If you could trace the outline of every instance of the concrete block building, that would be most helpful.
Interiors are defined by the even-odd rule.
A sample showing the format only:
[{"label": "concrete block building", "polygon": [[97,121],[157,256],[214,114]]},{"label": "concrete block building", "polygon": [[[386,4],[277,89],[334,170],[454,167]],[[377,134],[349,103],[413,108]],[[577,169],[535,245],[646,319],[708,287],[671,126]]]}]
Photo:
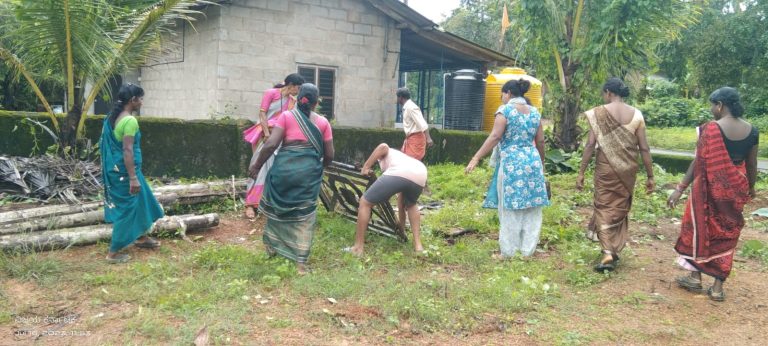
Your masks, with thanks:
[{"label": "concrete block building", "polygon": [[394,92],[402,82],[403,72],[419,73],[438,69],[473,68],[484,71],[488,66],[513,64],[512,59],[443,31],[434,23],[397,0],[230,0],[198,9],[206,15],[191,24],[180,23],[175,33],[164,40],[161,52],[133,74],[123,76],[123,80],[139,83],[146,91],[145,103],[142,111],[144,115],[188,119],[207,119],[219,114],[256,120],[262,92],[296,71],[319,87],[322,100],[320,112],[340,125],[367,127],[392,127],[397,111]]}]

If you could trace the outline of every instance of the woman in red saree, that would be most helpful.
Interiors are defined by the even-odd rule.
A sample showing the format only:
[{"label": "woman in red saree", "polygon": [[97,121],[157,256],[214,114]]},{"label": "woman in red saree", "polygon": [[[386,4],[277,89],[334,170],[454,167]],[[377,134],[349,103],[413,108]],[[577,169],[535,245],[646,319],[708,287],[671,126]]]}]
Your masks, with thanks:
[{"label": "woman in red saree", "polygon": [[758,130],[742,119],[743,111],[738,92],[731,87],[723,87],[710,94],[711,110],[715,120],[700,127],[695,159],[691,164],[685,176],[668,200],[669,207],[674,207],[689,184],[693,183],[689,198],[686,204],[681,230],[675,249],[679,255],[678,262],[683,268],[691,271],[690,275],[678,277],[676,281],[680,287],[697,292],[703,292],[701,273],[714,277],[714,283],[707,291],[708,296],[714,301],[724,301],[723,283],[729,275],[732,267],[733,257],[744,222],[742,213],[744,205],[754,197],[757,166]]}]

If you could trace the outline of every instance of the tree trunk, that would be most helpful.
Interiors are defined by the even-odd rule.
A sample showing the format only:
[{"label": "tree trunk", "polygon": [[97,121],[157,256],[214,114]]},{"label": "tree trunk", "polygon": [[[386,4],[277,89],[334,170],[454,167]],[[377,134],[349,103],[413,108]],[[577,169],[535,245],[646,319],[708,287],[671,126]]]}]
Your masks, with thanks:
[{"label": "tree trunk", "polygon": [[77,86],[74,90],[74,104],[71,105],[67,105],[69,109],[63,125],[61,128],[60,140],[61,146],[59,149],[60,153],[64,153],[64,148],[69,147],[70,151],[70,155],[75,155],[78,153],[77,148],[77,128],[82,115],[83,95],[83,89]]},{"label": "tree trunk", "polygon": [[[204,194],[219,195],[224,195],[231,194],[233,185],[232,181],[215,181],[211,182],[177,185],[170,185],[158,187],[152,190],[153,192],[160,193],[177,193],[181,197]],[[247,184],[245,180],[235,180],[234,185],[235,191],[239,191],[245,188]]]},{"label": "tree trunk", "polygon": [[219,225],[219,218],[218,214],[212,213],[213,214],[195,215],[169,216],[157,221],[155,225],[155,231],[170,231],[180,229],[193,230],[213,227]]},{"label": "tree trunk", "polygon": [[[112,225],[103,225],[87,226],[67,229],[53,230],[23,234],[0,235],[0,249],[7,251],[11,250],[24,251],[46,250],[64,248],[75,245],[86,245],[110,239],[112,234]],[[208,214],[197,216],[173,217],[163,218],[156,223],[155,231],[173,231],[182,228],[186,225],[186,230],[193,230],[204,229],[217,226],[219,222],[219,214]]]},{"label": "tree trunk", "polygon": [[63,151],[67,146],[71,149],[70,153],[76,153],[76,135],[76,131],[81,114],[80,106],[76,106],[69,110],[61,128],[60,141],[61,145],[60,152],[63,153]]},{"label": "tree trunk", "polygon": [[[103,202],[94,202],[80,205],[57,205],[35,208],[12,211],[0,213],[0,228],[11,227],[7,225],[31,221],[41,219],[51,219],[62,216],[75,214],[99,210],[103,207]],[[155,194],[158,202],[165,206],[171,205],[177,201],[179,197],[174,193],[168,193],[164,194]]]},{"label": "tree trunk", "polygon": [[559,121],[555,123],[555,130],[557,145],[562,149],[568,152],[572,152],[577,150],[579,146],[579,137],[581,133],[581,129],[577,126],[578,117],[580,113],[579,92],[566,92],[565,96],[558,106],[558,113],[561,115]]},{"label": "tree trunk", "polygon": [[45,230],[76,227],[100,224],[104,222],[104,213],[103,209],[96,210],[51,218],[42,218],[34,219],[22,222],[9,224],[0,226],[0,235],[36,232]]},{"label": "tree trunk", "polygon": [[66,205],[59,205],[12,211],[0,213],[0,227],[9,224],[21,222],[32,219],[50,218],[63,215],[67,215],[97,210],[103,206],[103,202],[95,202],[74,206]]},{"label": "tree trunk", "polygon": [[13,78],[13,73],[9,70],[6,74],[3,80],[3,84],[2,88],[3,94],[2,103],[0,108],[8,110],[18,110],[15,106],[15,97]]}]

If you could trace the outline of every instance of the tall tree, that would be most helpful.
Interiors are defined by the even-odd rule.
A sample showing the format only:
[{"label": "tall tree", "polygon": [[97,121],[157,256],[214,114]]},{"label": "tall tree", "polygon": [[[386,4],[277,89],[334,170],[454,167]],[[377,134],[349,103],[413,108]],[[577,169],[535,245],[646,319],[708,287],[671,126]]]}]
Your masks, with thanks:
[{"label": "tall tree", "polygon": [[[37,0],[33,1],[15,0],[0,1],[0,59],[16,73],[27,81],[49,115],[52,124],[64,145],[73,146],[84,133],[85,114],[112,76],[141,65],[159,42],[161,33],[178,20],[193,20],[191,15],[199,12],[190,10],[192,6],[212,4],[202,0],[168,0],[160,1],[138,0]],[[44,95],[39,83],[46,80],[60,83],[64,86],[67,117],[61,127],[48,102],[49,95]]]},{"label": "tall tree", "polygon": [[694,96],[704,96],[713,90],[726,85],[739,88],[743,95],[749,115],[768,114],[768,88],[765,84],[768,74],[768,0],[734,1],[719,0],[712,1],[703,13],[701,21],[683,32],[683,38],[680,42],[669,44],[664,47],[660,69],[669,76],[693,91]]},{"label": "tall tree", "polygon": [[535,66],[538,76],[548,82],[549,91],[556,101],[556,112],[555,133],[560,146],[568,151],[577,149],[579,132],[577,122],[585,92],[598,92],[597,86],[609,76],[623,76],[632,71],[647,69],[656,58],[655,50],[660,43],[678,39],[680,31],[692,23],[699,12],[699,3],[695,1],[673,0],[518,0],[513,2],[513,26],[517,27],[521,35],[513,38],[516,45],[521,46],[525,60]]}]

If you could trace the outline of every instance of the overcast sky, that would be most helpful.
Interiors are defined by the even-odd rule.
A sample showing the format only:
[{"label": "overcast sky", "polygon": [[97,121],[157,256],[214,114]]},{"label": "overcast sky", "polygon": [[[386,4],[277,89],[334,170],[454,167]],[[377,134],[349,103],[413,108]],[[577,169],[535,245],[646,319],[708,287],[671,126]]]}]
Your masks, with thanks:
[{"label": "overcast sky", "polygon": [[457,8],[460,4],[460,0],[408,0],[408,5],[415,10],[436,23],[440,23],[446,16],[450,14],[453,9]]}]

